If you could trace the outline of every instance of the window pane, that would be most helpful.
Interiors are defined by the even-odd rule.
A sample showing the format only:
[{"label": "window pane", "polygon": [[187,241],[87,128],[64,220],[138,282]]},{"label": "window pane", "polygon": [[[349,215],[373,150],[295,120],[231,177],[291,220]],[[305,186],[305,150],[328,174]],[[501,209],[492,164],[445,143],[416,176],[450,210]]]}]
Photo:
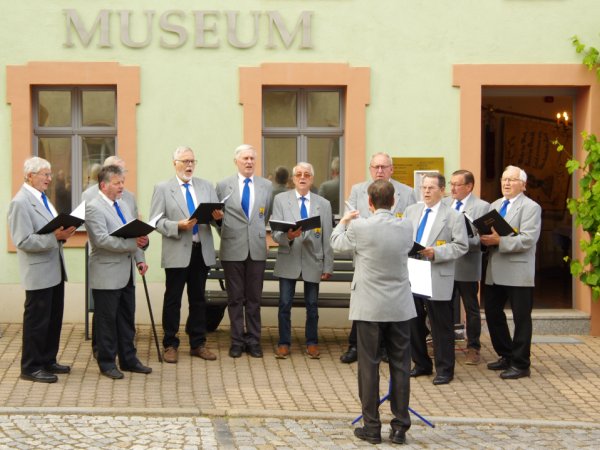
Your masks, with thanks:
[{"label": "window pane", "polygon": [[[292,187],[291,174],[292,170],[296,163],[296,148],[297,142],[296,138],[264,138],[265,172],[267,176],[273,183],[273,197],[279,193],[284,192]],[[287,170],[287,177],[285,176]]]},{"label": "window pane", "polygon": [[49,161],[52,167],[53,178],[49,187],[47,193],[58,212],[70,213],[72,210],[71,197],[72,166],[71,168],[71,138],[67,137],[54,137],[50,138],[40,138],[38,142],[38,156],[39,156]]},{"label": "window pane", "polygon": [[71,126],[71,91],[54,91],[44,90],[39,92],[38,113],[38,126],[49,127],[60,127]]},{"label": "window pane", "polygon": [[339,92],[308,92],[308,127],[340,127],[340,103]]},{"label": "window pane", "polygon": [[314,186],[319,187],[319,194],[326,198],[331,202],[332,208],[332,212],[337,215],[340,211],[340,190],[339,167],[339,138],[335,137],[329,138],[308,138],[308,161],[313,165],[315,173],[314,180]]},{"label": "window pane", "polygon": [[115,127],[115,92],[111,90],[112,91],[82,91],[82,125],[86,126]]},{"label": "window pane", "polygon": [[92,185],[97,183],[97,174],[100,169],[102,164],[107,157],[115,155],[115,137],[82,137],[82,178],[83,190]]},{"label": "window pane", "polygon": [[269,91],[265,91],[263,95],[264,127],[295,127],[297,124],[297,96],[296,92]]}]

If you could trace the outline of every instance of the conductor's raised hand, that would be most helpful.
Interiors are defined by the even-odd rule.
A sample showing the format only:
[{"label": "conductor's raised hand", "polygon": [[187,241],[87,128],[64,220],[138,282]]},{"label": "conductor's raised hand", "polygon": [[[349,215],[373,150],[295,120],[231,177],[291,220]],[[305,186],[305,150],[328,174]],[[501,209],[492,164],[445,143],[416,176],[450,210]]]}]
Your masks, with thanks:
[{"label": "conductor's raised hand", "polygon": [[352,220],[353,220],[359,217],[360,213],[358,210],[353,210],[346,212],[340,221],[341,224],[346,225]]}]

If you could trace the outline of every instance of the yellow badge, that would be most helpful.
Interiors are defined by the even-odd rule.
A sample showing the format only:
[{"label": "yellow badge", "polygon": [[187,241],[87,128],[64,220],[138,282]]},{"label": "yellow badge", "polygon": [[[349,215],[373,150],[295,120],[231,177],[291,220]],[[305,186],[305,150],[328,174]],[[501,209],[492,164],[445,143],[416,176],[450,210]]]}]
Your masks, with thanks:
[{"label": "yellow badge", "polygon": [[314,230],[316,234],[320,234],[321,232],[321,228],[315,228]]},{"label": "yellow badge", "polygon": [[436,242],[436,246],[441,246],[446,244],[446,241],[444,240],[437,240]]},{"label": "yellow badge", "polygon": [[519,232],[518,228],[514,227],[513,229],[516,234],[519,234]]},{"label": "yellow badge", "polygon": [[264,217],[265,208],[264,207],[260,207],[259,210],[259,217]]},{"label": "yellow badge", "polygon": [[402,218],[403,217],[403,213],[399,212],[394,215],[398,218]]}]

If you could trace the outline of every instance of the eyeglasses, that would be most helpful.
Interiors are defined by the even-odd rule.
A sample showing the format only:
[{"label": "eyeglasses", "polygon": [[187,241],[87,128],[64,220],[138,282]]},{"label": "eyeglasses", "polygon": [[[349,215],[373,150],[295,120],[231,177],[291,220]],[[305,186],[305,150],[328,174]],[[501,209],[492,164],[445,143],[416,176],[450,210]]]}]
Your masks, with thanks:
[{"label": "eyeglasses", "polygon": [[371,165],[370,168],[374,169],[376,171],[382,171],[391,167],[393,166],[389,165],[377,165],[375,166]]},{"label": "eyeglasses", "polygon": [[309,178],[313,175],[307,172],[299,172],[294,174],[294,176],[298,178]]},{"label": "eyeglasses", "polygon": [[44,173],[36,172],[34,173],[38,175],[46,178],[49,179],[53,177],[53,174],[51,173]]},{"label": "eyeglasses", "polygon": [[181,163],[187,166],[190,165],[195,165],[197,162],[197,160],[176,160],[176,161]]},{"label": "eyeglasses", "polygon": [[505,182],[513,183],[520,182],[523,180],[516,178],[501,178],[501,183],[507,183]]}]

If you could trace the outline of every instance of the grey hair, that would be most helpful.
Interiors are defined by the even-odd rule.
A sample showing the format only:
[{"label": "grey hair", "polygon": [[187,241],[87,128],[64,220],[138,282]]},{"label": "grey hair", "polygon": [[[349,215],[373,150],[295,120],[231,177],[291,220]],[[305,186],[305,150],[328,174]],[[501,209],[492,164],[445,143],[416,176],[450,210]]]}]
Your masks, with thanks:
[{"label": "grey hair", "polygon": [[246,144],[242,144],[235,149],[234,154],[234,160],[237,160],[241,153],[249,150],[253,152],[253,155],[256,159],[257,154],[255,149],[252,145]]},{"label": "grey hair", "polygon": [[504,171],[511,170],[515,169],[519,171],[519,179],[524,182],[526,183],[527,181],[527,175],[525,171],[517,166],[509,165],[504,170]]},{"label": "grey hair", "polygon": [[189,151],[193,153],[193,151],[190,147],[186,146],[178,146],[173,153],[173,161],[177,160],[182,153]]},{"label": "grey hair", "polygon": [[119,156],[113,155],[106,158],[103,163],[103,166],[116,165],[123,167],[125,166],[125,161],[121,158]]},{"label": "grey hair", "polygon": [[332,159],[331,166],[331,170],[337,173],[341,172],[340,171],[340,159],[339,157],[335,157]]},{"label": "grey hair", "polygon": [[312,177],[313,175],[314,177],[314,170],[313,165],[307,162],[298,162],[294,167],[292,173],[295,174],[297,168],[303,168],[308,169]]},{"label": "grey hair", "polygon": [[24,165],[24,175],[26,179],[29,174],[33,173],[37,173],[43,169],[51,169],[51,164],[46,160],[42,158],[36,156],[25,160]]},{"label": "grey hair", "polygon": [[121,166],[115,165],[111,165],[107,166],[103,166],[101,170],[99,171],[98,176],[98,182],[99,184],[103,182],[106,183],[110,182],[111,178],[114,176],[124,176],[124,172]]},{"label": "grey hair", "polygon": [[422,177],[423,179],[428,178],[437,180],[438,187],[441,189],[445,189],[446,181],[444,175],[441,174],[437,172],[426,172],[428,173],[424,173]]},{"label": "grey hair", "polygon": [[384,152],[379,152],[372,155],[370,162],[371,164],[377,156],[384,156],[386,159],[387,157],[388,163],[389,165],[393,165],[393,163],[392,159],[390,155]]}]

